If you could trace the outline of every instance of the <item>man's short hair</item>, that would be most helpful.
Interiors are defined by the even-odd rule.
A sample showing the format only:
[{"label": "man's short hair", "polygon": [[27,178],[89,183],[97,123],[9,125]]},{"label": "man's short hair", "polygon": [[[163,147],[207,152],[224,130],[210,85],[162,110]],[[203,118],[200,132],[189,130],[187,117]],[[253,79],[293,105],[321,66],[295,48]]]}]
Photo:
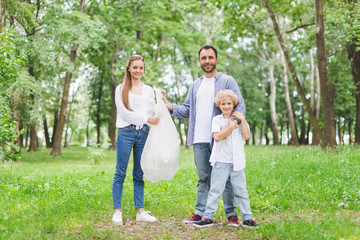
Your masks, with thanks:
[{"label": "man's short hair", "polygon": [[201,47],[198,52],[198,56],[200,59],[200,52],[204,49],[208,50],[206,49],[212,49],[215,53],[217,59],[217,50],[214,46],[210,45],[205,45]]},{"label": "man's short hair", "polygon": [[232,90],[228,89],[226,90],[220,90],[217,94],[215,98],[215,102],[216,106],[217,107],[219,108],[222,101],[226,98],[230,98],[234,106],[234,107],[238,104],[238,100],[237,96]]}]

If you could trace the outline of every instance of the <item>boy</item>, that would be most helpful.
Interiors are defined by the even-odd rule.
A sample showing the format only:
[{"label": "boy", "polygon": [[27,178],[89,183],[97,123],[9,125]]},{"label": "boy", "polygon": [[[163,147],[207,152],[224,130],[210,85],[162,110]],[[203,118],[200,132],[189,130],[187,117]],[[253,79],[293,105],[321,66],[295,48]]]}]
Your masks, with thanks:
[{"label": "boy", "polygon": [[[222,114],[214,117],[212,123],[212,133],[215,140],[210,159],[210,162],[213,167],[211,175],[211,183],[204,215],[201,220],[194,223],[193,225],[200,228],[205,227],[209,227],[213,225],[213,215],[215,214],[219,199],[225,188],[226,181],[230,177],[232,187],[242,215],[244,227],[254,227],[259,226],[253,218],[246,188],[246,181],[244,169],[245,167],[245,156],[243,139],[248,141],[250,134],[248,125],[242,112],[233,112],[234,107],[239,103],[236,94],[231,90],[223,90],[218,92],[215,98],[216,107],[220,108]],[[240,226],[236,224],[236,227]]]}]

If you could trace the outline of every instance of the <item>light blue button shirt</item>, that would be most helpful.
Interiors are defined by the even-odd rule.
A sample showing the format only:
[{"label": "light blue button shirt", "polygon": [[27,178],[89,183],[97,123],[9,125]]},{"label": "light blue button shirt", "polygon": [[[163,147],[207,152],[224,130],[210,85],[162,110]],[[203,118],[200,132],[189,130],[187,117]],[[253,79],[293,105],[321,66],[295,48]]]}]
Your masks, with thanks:
[{"label": "light blue button shirt", "polygon": [[[187,97],[183,105],[180,106],[176,104],[172,104],[173,108],[173,111],[170,111],[171,115],[175,117],[182,118],[189,118],[189,122],[188,135],[187,145],[189,146],[193,145],[194,139],[194,132],[196,117],[196,100],[197,92],[200,86],[204,76],[202,76],[191,84],[188,93]],[[233,77],[227,75],[222,73],[218,73],[215,77],[214,98],[218,91],[228,89],[233,90],[236,95],[237,95],[239,103],[235,108],[238,111],[242,111],[245,117],[245,104],[243,99],[238,85]],[[220,109],[216,107],[215,103],[213,103],[213,109],[212,118],[222,113],[221,112]],[[211,131],[211,129],[208,130]]]}]

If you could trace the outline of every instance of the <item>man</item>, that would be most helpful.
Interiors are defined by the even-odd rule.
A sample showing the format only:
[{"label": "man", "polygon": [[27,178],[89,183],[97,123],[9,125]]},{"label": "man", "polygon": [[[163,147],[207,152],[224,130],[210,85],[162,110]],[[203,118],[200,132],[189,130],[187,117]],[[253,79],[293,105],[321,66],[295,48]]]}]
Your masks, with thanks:
[{"label": "man", "polygon": [[[198,175],[197,194],[197,202],[195,207],[195,211],[190,218],[183,220],[184,223],[193,223],[200,220],[204,213],[207,200],[208,192],[210,188],[210,180],[212,168],[209,161],[212,147],[211,122],[214,116],[221,114],[221,111],[215,106],[214,99],[218,91],[226,89],[230,89],[234,91],[239,100],[239,104],[236,106],[236,110],[245,114],[245,105],[238,86],[235,80],[231,77],[222,73],[217,72],[216,67],[218,60],[216,48],[210,45],[205,45],[198,51],[199,62],[204,73],[205,74],[191,84],[186,100],[182,106],[169,103],[164,96],[165,103],[173,116],[181,118],[189,118],[188,140],[187,144],[193,147],[195,163]],[[226,188],[223,194],[223,200],[225,212],[228,219],[228,225],[233,226],[239,226],[236,210],[236,204],[229,179],[226,184]],[[167,96],[164,90],[162,95]]]}]

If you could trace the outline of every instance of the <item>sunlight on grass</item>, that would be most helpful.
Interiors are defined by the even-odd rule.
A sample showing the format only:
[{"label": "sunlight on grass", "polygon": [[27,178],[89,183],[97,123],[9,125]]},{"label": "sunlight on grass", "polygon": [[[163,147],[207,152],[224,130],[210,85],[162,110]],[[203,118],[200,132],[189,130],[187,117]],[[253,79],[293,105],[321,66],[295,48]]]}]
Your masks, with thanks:
[{"label": "sunlight on grass", "polygon": [[97,166],[88,157],[89,152],[86,148],[74,147],[63,149],[64,156],[59,158],[50,157],[48,148],[36,153],[22,153],[24,159],[20,163],[0,163],[0,239],[39,239],[88,238],[117,239],[120,235],[124,238],[179,238],[224,238],[257,239],[261,238],[272,239],[358,239],[360,235],[359,227],[360,217],[360,147],[339,147],[336,153],[323,153],[319,147],[304,146],[297,148],[282,146],[246,146],[247,165],[246,169],[247,183],[252,210],[261,227],[253,231],[241,228],[235,229],[224,226],[226,220],[221,201],[217,212],[214,217],[216,227],[205,230],[199,230],[181,223],[182,219],[188,216],[195,210],[197,175],[194,163],[192,149],[181,148],[181,157],[178,172],[172,180],[154,184],[145,183],[145,208],[162,221],[158,223],[140,225],[135,223],[136,210],[134,209],[132,179],[132,161],[130,161],[124,187],[123,202],[123,217],[127,224],[123,227],[116,227],[111,224],[112,208],[111,186],[115,165],[115,152],[107,150],[103,160]]}]

